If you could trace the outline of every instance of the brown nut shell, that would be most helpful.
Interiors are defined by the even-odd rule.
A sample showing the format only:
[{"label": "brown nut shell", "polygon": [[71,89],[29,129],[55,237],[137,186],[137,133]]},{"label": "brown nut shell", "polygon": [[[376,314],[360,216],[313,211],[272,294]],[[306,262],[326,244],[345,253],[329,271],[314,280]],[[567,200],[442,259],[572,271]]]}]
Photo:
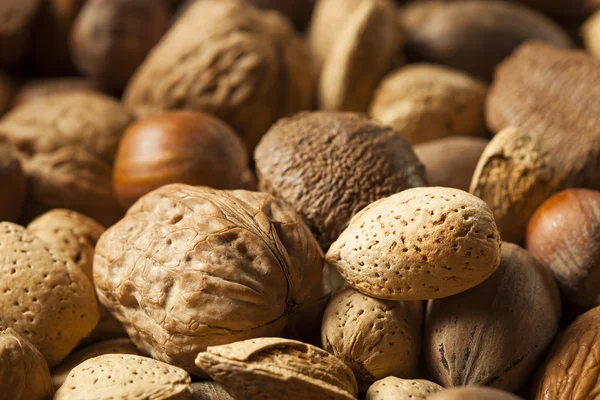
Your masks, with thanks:
[{"label": "brown nut shell", "polygon": [[246,400],[283,398],[293,400],[321,399],[326,400],[348,400],[355,399],[358,391],[352,371],[340,360],[315,346],[292,340],[277,338],[258,338],[221,346],[209,347],[206,352],[199,353],[195,363],[227,390],[236,400]]},{"label": "brown nut shell", "polygon": [[521,129],[515,128],[506,128],[497,134],[484,150],[473,174],[470,188],[470,192],[484,200],[491,208],[503,240],[523,245],[527,223],[539,205],[552,194],[556,183],[553,159],[553,155],[546,152],[542,143],[542,138],[538,138]]},{"label": "brown nut shell", "polygon": [[247,0],[254,6],[259,8],[277,11],[283,14],[292,20],[296,28],[301,31],[304,29],[310,20],[312,15],[313,9],[317,0]]},{"label": "brown nut shell", "polygon": [[394,300],[420,300],[446,297],[462,292],[479,284],[489,277],[497,268],[500,262],[500,237],[490,209],[481,199],[456,189],[437,187],[409,189],[372,203],[355,216],[326,254],[326,261],[335,268],[353,288],[372,297]]},{"label": "brown nut shell", "polygon": [[433,382],[420,379],[403,379],[392,376],[379,380],[371,385],[366,394],[366,400],[425,400],[429,398],[437,392],[444,390],[441,386]]},{"label": "brown nut shell", "polygon": [[426,399],[430,400],[522,400],[521,398],[511,393],[500,390],[494,388],[473,386],[452,388],[441,391]]},{"label": "brown nut shell", "polygon": [[25,201],[27,181],[19,160],[16,155],[16,151],[10,146],[0,145],[0,194],[0,221],[7,221],[16,222],[21,214],[23,206]]},{"label": "brown nut shell", "polygon": [[3,222],[0,227],[0,307],[3,311],[0,320],[0,328],[12,328],[21,334],[40,350],[52,368],[70,353],[80,340],[86,337],[95,327],[99,318],[98,306],[92,285],[85,275],[67,256],[57,249],[50,247],[39,238],[19,225]]},{"label": "brown nut shell", "polygon": [[259,187],[286,202],[304,219],[324,250],[338,237],[354,214],[372,202],[408,188],[426,185],[424,169],[412,151],[411,146],[394,131],[361,114],[328,112],[303,113],[280,121],[269,130],[255,151],[256,170],[259,180]]},{"label": "brown nut shell", "polygon": [[222,386],[215,382],[205,381],[207,382],[196,382],[191,384],[191,395],[190,400],[236,400],[230,396],[227,392]]},{"label": "brown nut shell", "polygon": [[80,77],[64,77],[62,78],[38,79],[29,81],[20,87],[14,98],[13,107],[19,106],[30,101],[33,101],[39,98],[54,94],[72,91],[90,90],[98,90],[97,85],[88,79]]},{"label": "brown nut shell", "polygon": [[105,399],[136,400],[141,399],[164,400],[189,400],[191,392],[190,385],[191,380],[189,374],[181,369],[150,358],[126,354],[105,354],[85,361],[73,369],[61,387],[57,392],[53,400],[88,400]]},{"label": "brown nut shell", "polygon": [[51,399],[54,392],[47,363],[42,354],[28,341],[12,329],[8,328],[0,332],[0,392],[4,399],[17,400],[47,400]]},{"label": "brown nut shell", "polygon": [[531,376],[558,331],[561,314],[559,291],[548,270],[534,257],[518,246],[504,242],[502,246],[502,256],[499,268],[491,277],[476,287],[460,294],[443,299],[432,300],[429,304],[425,324],[424,350],[426,363],[434,379],[445,387],[473,385],[490,386],[513,392],[519,391]]},{"label": "brown nut shell", "polygon": [[450,136],[465,135],[469,136],[480,135],[486,132],[484,116],[484,105],[488,87],[482,82],[462,72],[431,64],[416,64],[403,67],[387,75],[378,87],[369,111],[373,117],[392,127],[411,144],[415,144],[443,138]]},{"label": "brown nut shell", "polygon": [[345,362],[353,371],[361,391],[366,391],[372,383],[387,376],[412,377],[418,373],[421,343],[421,330],[423,311],[423,302],[403,302],[379,300],[362,294],[352,289],[345,289],[334,296],[326,308],[321,329],[321,339],[323,348]]},{"label": "brown nut shell", "polygon": [[0,3],[0,65],[11,67],[17,67],[22,63],[27,55],[30,48],[31,29],[42,2],[41,0],[2,0]]}]

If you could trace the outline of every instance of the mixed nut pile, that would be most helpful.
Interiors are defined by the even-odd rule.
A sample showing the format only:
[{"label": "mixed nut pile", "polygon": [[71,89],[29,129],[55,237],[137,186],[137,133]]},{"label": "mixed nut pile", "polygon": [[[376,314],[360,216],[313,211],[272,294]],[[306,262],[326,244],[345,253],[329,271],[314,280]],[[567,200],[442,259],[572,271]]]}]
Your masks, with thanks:
[{"label": "mixed nut pile", "polygon": [[0,400],[172,399],[197,400],[321,399],[414,400],[595,399],[600,391],[600,2],[596,0],[0,0],[0,363]]}]

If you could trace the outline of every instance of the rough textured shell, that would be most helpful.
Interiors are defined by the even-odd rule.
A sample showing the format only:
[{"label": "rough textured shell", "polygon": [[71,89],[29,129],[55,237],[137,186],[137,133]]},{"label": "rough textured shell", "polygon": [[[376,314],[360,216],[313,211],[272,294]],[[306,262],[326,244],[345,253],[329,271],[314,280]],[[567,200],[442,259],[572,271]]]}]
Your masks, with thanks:
[{"label": "rough textured shell", "polygon": [[252,150],[271,124],[279,118],[311,107],[315,79],[309,51],[286,19],[277,13],[258,10],[239,0],[207,0],[193,3],[150,54],[132,79],[125,93],[125,104],[139,115],[146,115],[169,109],[194,109],[211,113],[233,126],[244,139],[248,149]]},{"label": "rough textured shell", "polygon": [[10,66],[14,66],[20,63],[26,55],[29,46],[30,32],[42,0],[3,0],[0,4],[0,64]]},{"label": "rough textured shell", "polygon": [[290,335],[303,335],[318,327],[324,307],[329,297],[329,283],[324,274],[324,262],[318,245],[304,224],[297,219],[296,215],[268,194],[243,191],[223,191],[177,184],[165,186],[143,197],[130,208],[125,218],[107,231],[98,242],[94,264],[94,278],[99,299],[124,325],[130,337],[140,349],[156,358],[198,373],[194,360],[196,354],[207,347],[255,337],[281,335],[287,330]]},{"label": "rough textured shell", "polygon": [[486,131],[484,116],[484,106],[487,88],[484,83],[461,72],[440,66],[425,64],[416,64],[401,68],[386,76],[376,91],[371,108],[371,115],[396,130],[410,143],[414,144],[459,135],[480,135]]},{"label": "rough textured shell", "polygon": [[467,387],[453,388],[440,391],[427,399],[429,400],[520,400],[522,399],[510,393],[492,388],[484,387],[471,386]]},{"label": "rough textured shell", "polygon": [[119,338],[96,343],[78,350],[71,354],[57,366],[52,371],[52,384],[56,390],[63,385],[71,370],[81,364],[85,361],[92,358],[107,354],[125,354],[142,355],[132,342],[126,338]]},{"label": "rough textured shell", "polygon": [[411,187],[425,186],[424,169],[415,156],[410,147],[394,130],[383,126],[363,115],[351,113],[315,112],[302,114],[280,121],[269,130],[255,151],[256,167],[260,188],[283,200],[302,216],[321,245],[325,249],[338,237],[354,214],[372,202]]},{"label": "rough textured shell", "polygon": [[188,400],[190,396],[190,375],[182,369],[148,358],[135,355],[107,354],[87,360],[72,370],[64,384],[57,392],[53,400],[99,400],[103,399],[142,400],[148,399],[157,400]]},{"label": "rough textured shell", "polygon": [[326,258],[353,288],[365,294],[378,298],[394,300],[419,300],[445,297],[464,291],[482,282],[494,272],[500,263],[500,237],[490,209],[483,201],[465,192],[452,188],[431,187],[409,189],[373,203],[356,215],[327,253]]},{"label": "rough textured shell", "polygon": [[526,228],[529,220],[539,205],[552,194],[555,185],[552,155],[543,150],[542,138],[538,139],[518,128],[507,128],[496,135],[483,152],[472,177],[470,192],[484,200],[491,208],[503,240],[519,244],[524,244]]},{"label": "rough textured shell", "polygon": [[506,242],[502,246],[502,257],[499,269],[482,284],[470,290],[448,298],[434,300],[429,303],[425,326],[424,350],[426,363],[435,380],[445,386],[458,386],[475,385],[490,386],[513,392],[518,391],[531,375],[558,331],[561,314],[560,299],[557,287],[548,270],[522,248]]},{"label": "rough textured shell", "polygon": [[112,98],[93,92],[82,91],[52,95],[23,105],[6,115],[0,123],[0,142],[12,142],[19,151],[24,168],[29,180],[29,196],[24,212],[24,219],[28,221],[52,208],[63,208],[72,209],[95,219],[106,226],[113,223],[123,214],[112,192],[112,164],[122,133],[131,120],[130,115]]},{"label": "rough textured shell", "polygon": [[[600,189],[600,180],[598,176],[600,169],[600,132],[595,127],[600,109],[600,61],[582,52],[556,49],[540,43],[530,43],[522,46],[496,70],[496,78],[488,96],[486,115],[489,126],[496,132],[511,126],[517,126],[541,142],[543,152],[551,153],[558,188],[566,186]],[[576,138],[572,132],[577,132]]]},{"label": "rough textured shell", "polygon": [[377,380],[388,376],[411,377],[417,375],[421,345],[422,302],[406,302],[388,301],[371,298],[352,289],[345,289],[332,298],[326,309],[323,319],[321,334],[323,348],[345,362],[353,370],[361,391],[366,391],[371,384]]},{"label": "rough textured shell", "polygon": [[17,400],[47,400],[51,398],[54,392],[50,378],[50,374],[46,361],[40,352],[28,341],[22,337],[16,332],[10,328],[0,332],[0,392],[4,399]]},{"label": "rough textured shell", "polygon": [[428,398],[433,394],[443,389],[440,385],[426,380],[418,379],[414,380],[397,378],[398,377],[390,376],[374,383],[369,389],[366,394],[366,400],[424,400]]},{"label": "rough textured shell", "polygon": [[346,400],[355,399],[358,391],[352,371],[340,360],[326,352],[314,346],[291,340],[276,338],[260,338],[209,348],[204,352],[197,355],[196,363],[227,390],[237,400],[264,400],[276,398],[299,400],[321,399],[326,400]]},{"label": "rough textured shell", "polygon": [[4,222],[0,225],[0,308],[3,312],[0,316],[0,328],[12,328],[21,334],[40,350],[51,368],[70,353],[80,340],[88,335],[97,324],[99,316],[98,306],[92,285],[81,270],[74,265],[68,257],[59,251],[47,246],[45,242],[18,225]]},{"label": "rough textured shell", "polygon": [[235,400],[227,392],[222,386],[215,382],[197,382],[191,384],[191,391],[192,391],[190,399],[193,400]]}]

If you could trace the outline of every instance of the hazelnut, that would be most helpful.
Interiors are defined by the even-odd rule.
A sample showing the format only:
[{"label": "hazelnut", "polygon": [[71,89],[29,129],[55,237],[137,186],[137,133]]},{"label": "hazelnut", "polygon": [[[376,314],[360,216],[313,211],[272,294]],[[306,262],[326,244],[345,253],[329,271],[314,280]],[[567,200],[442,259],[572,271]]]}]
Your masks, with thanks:
[{"label": "hazelnut", "polygon": [[244,144],[228,125],[209,115],[192,111],[174,111],[138,120],[128,128],[120,143],[115,162],[113,177],[114,190],[122,206],[128,208],[141,196],[157,188],[170,183],[180,183],[208,186],[219,189],[253,189],[254,179],[248,165],[248,155]]},{"label": "hazelnut", "polygon": [[492,388],[479,386],[470,386],[466,387],[452,388],[443,390],[427,398],[427,400],[522,400],[521,398],[511,393]]},{"label": "hazelnut", "polygon": [[562,292],[565,302],[581,311],[600,305],[600,288],[598,284],[600,280],[600,191],[596,191],[581,189],[570,189],[561,192],[548,199],[539,207],[531,219],[527,229],[527,249],[550,269]]},{"label": "hazelnut", "polygon": [[425,400],[443,389],[440,385],[426,380],[418,379],[403,379],[392,376],[389,376],[374,383],[369,388],[366,394],[366,400]]},{"label": "hazelnut", "polygon": [[90,90],[90,91],[98,89],[97,85],[88,79],[80,77],[67,77],[63,78],[37,79],[27,82],[18,89],[13,101],[13,107],[17,107],[28,102],[53,94],[73,91]]},{"label": "hazelnut", "polygon": [[25,199],[26,191],[26,179],[19,160],[16,156],[14,150],[9,146],[0,146],[0,194],[0,221],[17,221],[21,213]]},{"label": "hazelnut", "polygon": [[94,81],[98,82],[100,86],[116,92],[121,91],[152,48],[156,45],[169,26],[169,10],[164,0],[89,0],[85,4],[77,18],[71,31],[71,51],[76,65],[81,72]]},{"label": "hazelnut", "polygon": [[2,0],[0,3],[0,65],[12,68],[20,66],[27,55],[30,48],[31,30],[34,25],[34,21],[43,0]]}]

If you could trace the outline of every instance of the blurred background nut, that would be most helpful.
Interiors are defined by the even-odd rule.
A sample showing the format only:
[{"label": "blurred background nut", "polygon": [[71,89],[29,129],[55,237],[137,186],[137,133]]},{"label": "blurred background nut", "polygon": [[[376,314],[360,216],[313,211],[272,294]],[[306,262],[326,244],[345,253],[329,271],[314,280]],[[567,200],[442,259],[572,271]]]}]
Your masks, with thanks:
[{"label": "blurred background nut", "polygon": [[25,200],[26,192],[26,179],[19,160],[16,156],[16,153],[11,146],[0,145],[0,194],[0,221],[9,221],[16,222],[21,214],[22,208]]},{"label": "blurred background nut", "polygon": [[426,400],[434,394],[443,389],[440,385],[426,380],[418,379],[403,379],[391,376],[377,381],[370,386],[366,394],[366,400]]},{"label": "blurred background nut", "polygon": [[262,139],[254,154],[260,188],[285,201],[305,220],[324,250],[339,236],[353,215],[371,202],[409,188],[426,185],[424,169],[412,151],[410,145],[393,130],[363,115],[351,113],[323,112],[311,112],[284,119],[275,124]]},{"label": "blurred background nut", "polygon": [[141,119],[130,126],[121,141],[115,162],[113,177],[114,190],[122,206],[128,208],[141,196],[157,188],[170,183],[180,183],[208,186],[219,189],[254,189],[255,180],[249,168],[248,154],[243,142],[227,124],[207,114],[191,111],[173,111]]},{"label": "blurred background nut", "polygon": [[0,3],[0,65],[11,68],[19,67],[22,64],[30,49],[31,29],[40,7],[42,0],[2,0]]},{"label": "blurred background nut", "polygon": [[484,115],[484,106],[487,88],[484,83],[461,72],[430,64],[416,64],[403,67],[387,75],[379,86],[374,97],[370,112],[373,117],[392,127],[411,144],[415,144],[457,135],[483,135],[486,131]]},{"label": "blurred background nut", "polygon": [[591,16],[581,27],[581,34],[583,38],[586,49],[594,56],[597,58],[600,58],[600,10]]},{"label": "blurred background nut", "polygon": [[16,93],[12,102],[13,107],[17,107],[30,101],[54,94],[72,91],[91,90],[98,90],[98,86],[88,79],[81,77],[64,77],[60,78],[38,79],[31,80],[23,84]]},{"label": "blurred background nut", "polygon": [[528,40],[540,40],[557,47],[569,47],[573,44],[567,33],[550,19],[535,11],[519,5],[501,1],[458,1],[447,3],[440,3],[433,8],[430,4],[418,2],[407,6],[403,13],[402,19],[407,33],[406,53],[409,61],[423,61],[441,64],[464,71],[472,75],[488,81],[492,80],[494,68],[518,46]]},{"label": "blurred background nut", "polygon": [[253,5],[260,8],[278,11],[291,19],[298,30],[303,30],[310,20],[315,4],[317,0],[247,0]]},{"label": "blurred background nut", "polygon": [[423,308],[422,302],[401,302],[380,300],[372,298],[350,289],[346,289],[332,298],[325,311],[321,332],[321,339],[323,348],[345,362],[353,371],[361,391],[366,391],[372,383],[379,379],[389,376],[403,377],[407,378],[416,376],[419,365],[421,342],[421,331]]},{"label": "blurred background nut", "polygon": [[548,267],[554,276],[563,294],[563,299],[569,307],[573,307],[580,312],[595,307],[600,304],[600,289],[598,283],[600,279],[600,192],[582,189],[570,189],[561,192],[548,199],[537,210],[529,223],[527,231],[527,249]]},{"label": "blurred background nut", "polygon": [[94,81],[98,82],[100,86],[118,93],[124,88],[131,77],[150,51],[158,42],[169,26],[170,13],[164,0],[88,0],[76,20],[71,33],[71,51],[76,65],[81,72]]},{"label": "blurred background nut", "polygon": [[260,10],[241,0],[205,0],[192,3],[143,63],[130,82],[124,96],[124,103],[139,116],[146,116],[170,109],[190,109],[208,112],[230,124],[243,139],[251,152],[273,122],[282,117],[310,107],[312,103],[315,76],[312,66],[310,53],[303,41],[294,31],[289,21],[278,13]]},{"label": "blurred background nut", "polygon": [[468,386],[466,387],[452,388],[441,391],[426,399],[430,400],[522,400],[521,398],[511,393],[493,388],[478,386]]},{"label": "blurred background nut", "polygon": [[205,382],[196,382],[191,384],[191,395],[190,400],[236,400],[230,396],[224,388],[216,382],[207,381]]},{"label": "blurred background nut", "polygon": [[454,136],[418,144],[414,146],[414,151],[418,158],[425,166],[427,179],[431,186],[444,186],[468,191],[474,171],[482,153],[490,141],[484,138],[467,136]]},{"label": "blurred background nut", "polygon": [[47,400],[51,399],[54,392],[47,363],[41,353],[28,341],[12,329],[10,328],[0,331],[0,392],[3,398],[14,400]]}]

